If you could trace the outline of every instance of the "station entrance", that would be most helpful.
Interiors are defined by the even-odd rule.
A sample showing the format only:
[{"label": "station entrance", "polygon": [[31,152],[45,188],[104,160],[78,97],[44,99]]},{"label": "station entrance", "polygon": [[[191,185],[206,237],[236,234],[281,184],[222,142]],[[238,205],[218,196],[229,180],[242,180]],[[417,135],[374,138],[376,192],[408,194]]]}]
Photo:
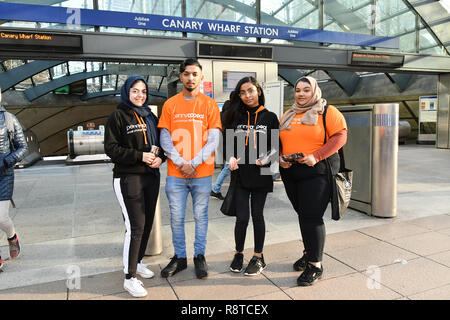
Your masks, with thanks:
[{"label": "station entrance", "polygon": [[[433,57],[364,50],[346,50],[306,47],[294,47],[279,45],[237,44],[230,42],[208,42],[195,40],[158,38],[105,34],[80,33],[75,35],[71,32],[70,39],[77,36],[83,49],[66,47],[52,50],[41,48],[26,50],[4,51],[0,53],[5,71],[0,76],[0,84],[5,92],[4,97],[9,110],[16,114],[26,129],[30,130],[37,145],[34,149],[42,156],[63,155],[71,154],[67,131],[97,129],[101,133],[101,128],[118,103],[121,85],[128,75],[139,74],[147,77],[150,85],[150,103],[159,114],[165,100],[179,91],[178,74],[178,64],[188,57],[197,57],[203,66],[204,79],[200,90],[215,99],[220,106],[226,101],[238,80],[244,76],[252,75],[262,84],[267,100],[266,107],[280,116],[293,104],[293,85],[300,76],[310,75],[318,79],[324,96],[329,103],[342,108],[351,120],[361,111],[376,110],[378,105],[395,105],[387,119],[395,119],[377,125],[385,128],[383,136],[387,137],[388,127],[394,127],[391,143],[397,145],[399,127],[407,128],[404,140],[417,143],[419,131],[422,130],[435,137],[427,142],[435,143],[437,148],[449,148],[448,89],[447,85],[450,68],[447,57]],[[373,143],[379,135],[374,128],[383,116],[376,112],[369,116],[368,121],[351,121],[356,133],[362,127],[367,127],[367,141],[369,167],[362,157],[346,157],[349,164],[363,171],[356,172],[355,197],[353,207],[370,215],[374,212],[374,194],[391,187],[389,194],[394,195],[389,208],[383,208],[378,216],[395,217],[396,169],[387,174],[385,169],[397,167],[396,148],[390,148],[388,153],[379,151],[375,160],[375,151],[380,149]],[[435,97],[435,108],[429,108],[427,121],[420,123],[420,113],[419,102],[422,97]],[[361,148],[357,143],[349,143],[347,153],[357,155]],[[385,164],[386,168],[379,169],[390,179],[379,179],[375,164]]]},{"label": "station entrance", "polygon": [[[431,135],[429,143],[435,143],[437,148],[449,148],[448,92],[446,92],[450,63],[446,57],[386,53],[382,54],[376,51],[362,51],[276,45],[237,44],[230,42],[207,42],[183,39],[151,38],[140,36],[82,33],[75,34],[71,32],[70,37],[77,36],[83,48],[71,48],[72,52],[65,48],[17,48],[0,52],[3,71],[0,75],[0,85],[3,89],[5,104],[15,112],[27,128],[35,130],[43,156],[68,154],[66,139],[62,137],[68,129],[94,122],[96,126],[104,124],[106,117],[116,105],[121,84],[128,74],[141,74],[147,77],[151,85],[151,103],[160,107],[166,99],[177,92],[178,64],[186,58],[195,56],[203,62],[205,77],[201,91],[210,95],[220,104],[226,100],[234,80],[241,75],[252,74],[274,94],[273,103],[269,108],[279,116],[293,101],[292,86],[301,75],[311,75],[318,79],[325,97],[329,103],[340,106],[373,103],[395,102],[399,104],[400,121],[407,121],[411,129],[409,140],[418,140],[419,132]],[[420,97],[431,97],[436,103],[426,104],[428,110],[419,111]],[[61,32],[60,37],[70,36]],[[276,89],[279,82],[281,89]]]}]

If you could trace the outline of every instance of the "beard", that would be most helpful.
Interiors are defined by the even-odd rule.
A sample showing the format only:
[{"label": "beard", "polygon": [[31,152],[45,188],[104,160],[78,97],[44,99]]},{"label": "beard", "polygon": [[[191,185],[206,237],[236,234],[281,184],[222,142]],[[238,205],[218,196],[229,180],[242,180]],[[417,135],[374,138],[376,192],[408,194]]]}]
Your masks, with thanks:
[{"label": "beard", "polygon": [[190,92],[192,92],[194,89],[195,91],[195,87],[185,87],[186,90]]}]

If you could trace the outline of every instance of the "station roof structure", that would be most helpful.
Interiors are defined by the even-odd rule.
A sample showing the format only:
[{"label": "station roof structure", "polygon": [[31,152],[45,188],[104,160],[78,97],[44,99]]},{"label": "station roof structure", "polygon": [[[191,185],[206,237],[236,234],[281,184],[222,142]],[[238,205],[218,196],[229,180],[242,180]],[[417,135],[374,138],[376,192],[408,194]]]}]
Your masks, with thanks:
[{"label": "station roof structure", "polygon": [[[423,55],[450,56],[450,1],[422,0],[273,0],[149,0],[145,1],[125,0],[23,0],[12,0],[3,2],[67,7],[178,16],[192,18],[221,20],[228,21],[335,31],[349,33],[379,35],[399,38],[399,48],[391,51]],[[63,93],[78,92],[83,100],[110,95],[117,95],[127,75],[114,70],[109,63],[98,61],[57,61],[9,59],[0,61],[0,86],[5,90],[23,90],[28,100],[32,101],[50,92]],[[361,49],[360,47],[327,43],[315,43],[272,39],[239,37],[151,30],[117,28],[101,26],[78,26],[82,32],[124,33],[154,36],[181,37],[211,40],[220,40],[314,47]],[[175,65],[152,63],[125,63],[130,67],[139,66],[148,70],[147,76],[151,89],[150,94],[161,97],[167,97],[167,83],[173,80]],[[352,95],[361,76],[370,76],[370,73],[334,70],[320,73],[321,81],[335,81],[348,96]],[[67,30],[69,26],[53,23],[0,20],[0,28],[32,28],[42,30]],[[315,69],[281,69],[279,71],[279,76],[291,85],[299,76],[314,73]],[[386,73],[387,77],[398,86],[400,92],[406,88],[411,75]]]}]

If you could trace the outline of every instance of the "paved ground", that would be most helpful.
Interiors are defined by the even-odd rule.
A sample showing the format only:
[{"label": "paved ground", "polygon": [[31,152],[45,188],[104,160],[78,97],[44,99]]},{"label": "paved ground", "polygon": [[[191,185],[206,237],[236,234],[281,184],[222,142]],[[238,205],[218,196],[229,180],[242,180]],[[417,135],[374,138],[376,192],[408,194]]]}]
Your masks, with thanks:
[{"label": "paved ground", "polygon": [[[159,276],[160,269],[166,265],[173,254],[167,200],[164,191],[164,176],[161,189],[161,210],[163,253],[143,259],[156,274],[155,278],[143,281],[150,294],[144,299],[156,300],[251,299],[299,300],[312,299],[450,299],[450,151],[427,146],[406,145],[399,148],[399,164],[397,217],[389,219],[376,218],[351,210],[342,221],[332,221],[326,212],[327,239],[324,260],[324,278],[311,288],[296,287],[298,273],[293,271],[292,264],[301,254],[300,234],[297,219],[280,182],[276,182],[274,192],[268,199],[265,213],[267,232],[266,236],[265,257],[268,267],[260,276],[247,277],[229,272],[228,267],[233,255],[233,218],[222,216],[218,209],[221,202],[211,198],[207,257],[210,273],[206,280],[195,279],[192,259],[188,260],[188,269],[167,280]],[[0,299],[132,299],[124,290],[121,258],[124,229],[117,202],[112,191],[110,164],[71,166],[56,163],[49,165],[39,165],[16,171],[15,199],[17,207],[10,211],[23,245],[22,257],[15,261],[6,261],[0,276]],[[188,253],[192,255],[193,220],[191,212],[187,221]],[[246,244],[246,260],[250,259],[253,237],[250,224]],[[79,271],[82,279],[66,280]],[[7,255],[7,245],[0,247],[4,259]],[[6,244],[6,238],[1,234],[0,243]]]}]

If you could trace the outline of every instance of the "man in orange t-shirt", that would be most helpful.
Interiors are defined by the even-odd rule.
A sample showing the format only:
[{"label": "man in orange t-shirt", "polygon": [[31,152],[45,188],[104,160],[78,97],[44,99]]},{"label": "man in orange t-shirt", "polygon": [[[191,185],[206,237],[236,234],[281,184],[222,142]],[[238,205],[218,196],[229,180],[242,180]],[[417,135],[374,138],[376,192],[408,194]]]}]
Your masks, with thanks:
[{"label": "man in orange t-shirt", "polygon": [[172,238],[175,254],[171,261],[161,272],[162,277],[169,277],[182,270],[186,269],[187,265],[185,235],[185,220],[187,196],[190,192],[192,197],[195,225],[194,261],[197,278],[205,278],[207,274],[207,265],[205,259],[206,242],[208,223],[208,210],[209,198],[214,170],[214,152],[218,145],[221,128],[220,112],[217,103],[211,98],[199,92],[199,85],[203,79],[202,68],[199,62],[193,59],[188,59],[180,65],[180,79],[183,84],[183,91],[165,101],[158,126],[161,130],[161,145],[168,158],[168,173],[166,183],[166,192],[169,202],[171,217]]}]

